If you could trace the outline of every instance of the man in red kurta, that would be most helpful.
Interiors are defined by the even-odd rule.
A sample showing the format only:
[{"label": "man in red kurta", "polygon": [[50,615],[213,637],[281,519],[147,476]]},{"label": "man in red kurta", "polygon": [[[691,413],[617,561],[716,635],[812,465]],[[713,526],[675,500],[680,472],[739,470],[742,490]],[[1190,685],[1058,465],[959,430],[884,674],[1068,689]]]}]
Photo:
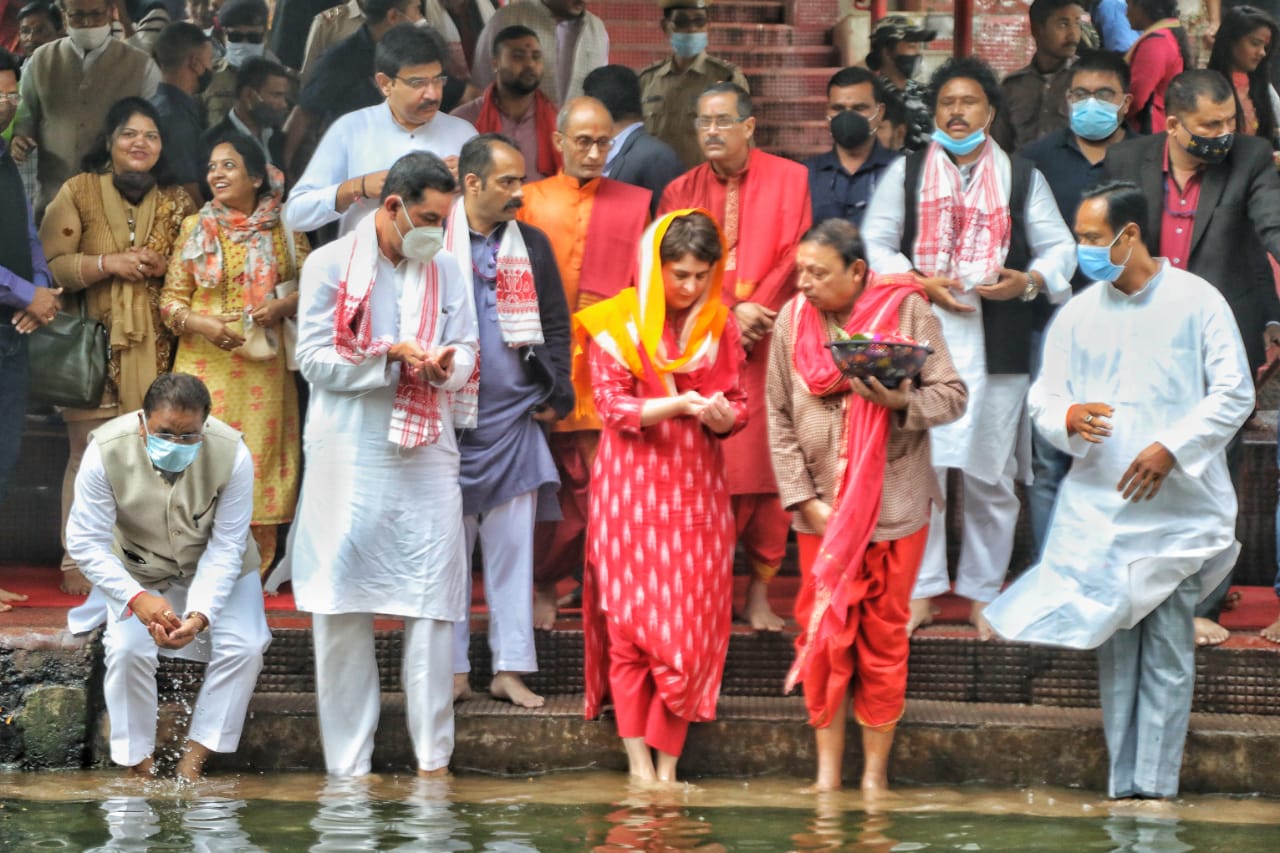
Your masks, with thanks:
[{"label": "man in red kurta", "polygon": [[[634,283],[634,258],[649,218],[651,192],[646,189],[601,177],[613,134],[612,118],[605,105],[593,98],[582,97],[571,100],[560,118],[553,141],[563,158],[563,169],[556,175],[524,186],[524,203],[516,218],[541,229],[549,238],[559,266],[570,314],[612,296]],[[560,477],[559,501],[563,519],[557,522],[541,522],[536,525],[534,547],[534,628],[550,630],[556,615],[556,584],[583,567],[588,498],[589,474],[599,440],[601,423],[589,397],[578,400],[576,412],[555,424],[549,445]]]},{"label": "man in red kurta", "polygon": [[747,427],[726,441],[725,456],[738,538],[753,566],[744,615],[756,630],[779,631],[784,623],[768,603],[768,586],[783,560],[790,518],[778,501],[768,442],[765,394],[770,335],[777,312],[795,291],[795,250],[812,221],[807,169],[798,163],[756,150],[751,145],[755,125],[749,93],[730,82],[710,86],[698,100],[696,129],[706,161],[669,184],[661,199],[659,214],[686,208],[705,208],[717,219],[728,245],[722,299],[730,308],[749,353],[743,383],[748,396],[749,418]]}]

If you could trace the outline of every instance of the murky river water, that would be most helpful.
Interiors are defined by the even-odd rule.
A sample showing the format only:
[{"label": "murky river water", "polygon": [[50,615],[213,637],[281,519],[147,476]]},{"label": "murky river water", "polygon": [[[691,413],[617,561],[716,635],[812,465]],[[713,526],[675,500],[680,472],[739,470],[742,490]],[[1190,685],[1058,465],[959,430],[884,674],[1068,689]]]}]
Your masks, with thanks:
[{"label": "murky river water", "polygon": [[163,781],[141,784],[109,771],[0,775],[0,851],[210,851],[524,851],[1021,851],[1083,853],[1088,851],[1280,853],[1280,801],[1251,798],[1188,797],[1168,807],[1118,806],[1088,792],[1041,788],[1015,791],[927,788],[902,788],[870,809],[857,792],[817,796],[800,792],[800,780],[705,780],[673,791],[645,791],[630,787],[619,773],[575,773],[516,780],[466,776],[440,781],[391,775],[356,781],[334,781],[311,773],[215,777],[194,787]]}]

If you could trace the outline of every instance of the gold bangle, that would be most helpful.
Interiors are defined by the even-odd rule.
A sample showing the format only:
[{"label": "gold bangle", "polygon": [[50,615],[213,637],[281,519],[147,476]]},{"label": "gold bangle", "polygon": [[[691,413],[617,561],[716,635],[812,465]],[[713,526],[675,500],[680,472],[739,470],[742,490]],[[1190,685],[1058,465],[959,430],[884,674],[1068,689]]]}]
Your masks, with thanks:
[{"label": "gold bangle", "polygon": [[366,175],[361,175],[360,182],[360,197],[366,199],[368,198],[367,192],[365,187],[365,183]]}]

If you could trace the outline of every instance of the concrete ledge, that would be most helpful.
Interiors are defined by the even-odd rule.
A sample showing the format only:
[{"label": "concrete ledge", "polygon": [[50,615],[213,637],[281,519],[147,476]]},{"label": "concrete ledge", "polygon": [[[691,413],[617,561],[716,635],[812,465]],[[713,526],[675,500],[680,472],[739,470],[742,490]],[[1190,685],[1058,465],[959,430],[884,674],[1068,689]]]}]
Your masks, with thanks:
[{"label": "concrete ledge", "polygon": [[[897,733],[892,766],[895,782],[917,784],[1056,785],[1101,790],[1105,787],[1106,753],[1098,710],[912,700]],[[591,722],[581,718],[582,696],[551,696],[545,709],[527,710],[483,698],[457,705],[457,738],[453,766],[455,772],[506,775],[530,775],[586,769],[624,770],[625,763],[610,714]],[[768,775],[806,777],[814,771],[813,737],[799,697],[723,697],[717,722],[693,725],[681,766],[683,776],[748,777]],[[1184,792],[1280,794],[1280,718],[1245,715],[1193,714],[1182,775]],[[210,768],[236,771],[323,770],[313,694],[271,694],[255,696],[239,753],[217,757]],[[407,770],[411,765],[411,750],[405,729],[403,694],[384,694],[382,718],[375,745],[374,767],[381,770]],[[856,779],[861,757],[856,732],[851,729],[846,764],[850,779]],[[168,706],[164,715],[171,724],[182,724],[177,706]]]}]

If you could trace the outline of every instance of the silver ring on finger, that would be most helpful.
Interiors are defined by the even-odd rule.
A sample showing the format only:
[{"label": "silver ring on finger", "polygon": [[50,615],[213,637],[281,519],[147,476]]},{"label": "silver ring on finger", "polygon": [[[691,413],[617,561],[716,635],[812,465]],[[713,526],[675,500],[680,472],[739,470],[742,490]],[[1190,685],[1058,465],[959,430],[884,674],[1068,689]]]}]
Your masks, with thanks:
[{"label": "silver ring on finger", "polygon": [[1086,414],[1083,420],[1085,424],[1092,424],[1094,420],[1093,414]]}]

